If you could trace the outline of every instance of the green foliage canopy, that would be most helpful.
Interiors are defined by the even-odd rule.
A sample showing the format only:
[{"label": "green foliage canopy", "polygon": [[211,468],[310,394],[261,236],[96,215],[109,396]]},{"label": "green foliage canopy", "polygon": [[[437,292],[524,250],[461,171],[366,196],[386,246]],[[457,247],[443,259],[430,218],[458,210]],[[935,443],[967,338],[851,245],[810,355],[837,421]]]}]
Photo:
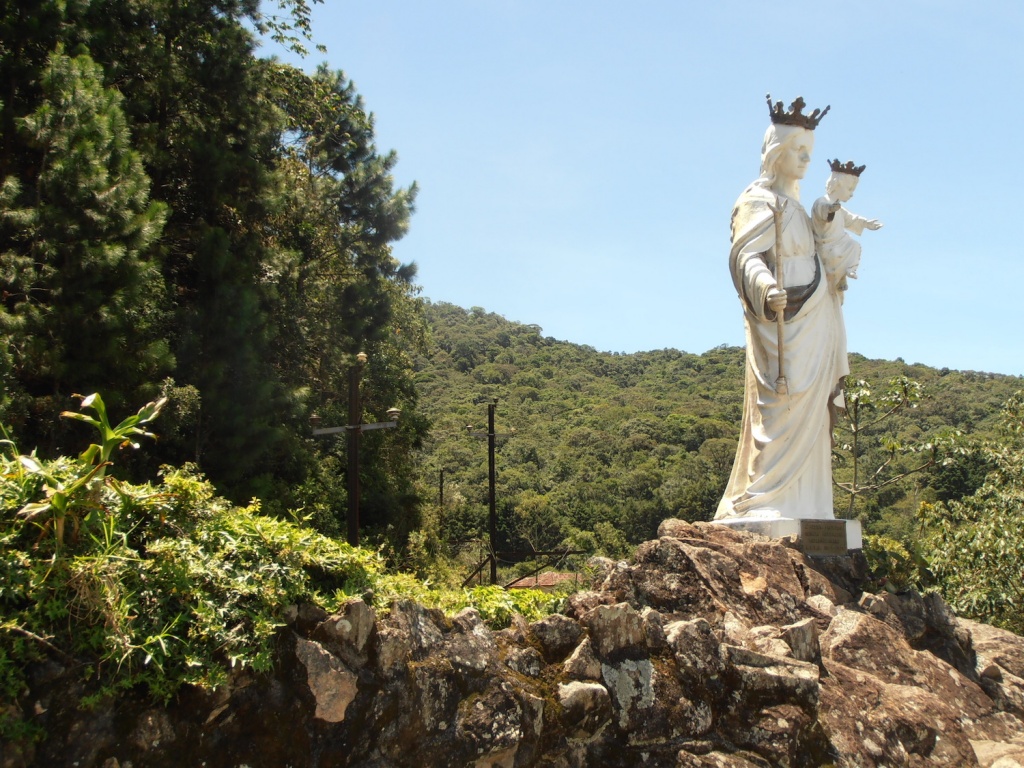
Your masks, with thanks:
[{"label": "green foliage canopy", "polygon": [[362,463],[375,494],[368,494],[365,517],[373,525],[412,528],[417,507],[405,467],[427,424],[416,415],[411,356],[423,342],[412,265],[399,264],[390,247],[407,230],[417,188],[397,189],[391,172],[398,157],[375,147],[372,119],[350,80],[324,66],[312,74],[259,55],[254,29],[298,50],[310,34],[308,1],[279,0],[264,7],[250,0],[181,3],[164,0],[41,0],[29,14],[11,5],[0,15],[0,249],[1,421],[12,425],[20,441],[46,453],[69,452],[76,439],[58,417],[76,392],[102,391],[113,409],[166,395],[169,399],[159,446],[121,466],[123,476],[148,478],[161,463],[196,462],[224,494],[239,502],[260,495],[274,512],[309,504],[326,531],[344,517],[347,502],[337,483],[338,444],[307,439],[310,413],[338,420],[346,410],[346,374],[354,354],[364,349],[374,360],[363,389],[368,410],[400,406],[407,416],[386,447],[368,439]]},{"label": "green foliage canopy", "polygon": [[965,615],[1024,634],[1024,475],[1024,393],[1023,389],[1007,400],[1002,413],[1000,439],[983,442],[978,449],[991,469],[981,486],[971,495],[923,505],[920,514],[926,533],[926,552],[936,578],[946,598],[954,608]]},{"label": "green foliage canopy", "polygon": [[[498,398],[497,431],[506,436],[498,440],[497,487],[501,547],[526,551],[570,547],[618,556],[634,544],[654,536],[659,522],[669,516],[701,521],[712,518],[732,466],[742,404],[744,354],[741,348],[720,347],[698,355],[670,349],[619,355],[545,337],[537,326],[516,323],[478,307],[467,310],[445,303],[426,303],[425,314],[431,329],[431,354],[418,356],[416,377],[422,410],[435,423],[418,464],[421,494],[437,499],[444,469],[444,507],[437,512],[438,536],[447,542],[478,538],[486,531],[486,443],[468,433],[483,430],[487,400]],[[958,462],[941,462],[900,482],[894,481],[929,460],[941,436],[952,428],[981,437],[995,435],[998,406],[1020,383],[1020,378],[928,368],[899,361],[875,361],[853,354],[851,391],[865,406],[856,458],[873,478],[860,480],[857,513],[872,532],[907,542],[914,536],[917,504],[975,490],[981,465],[975,461],[968,472]],[[837,482],[851,481],[854,456],[840,433],[835,465]],[[854,381],[893,382],[893,400],[884,390],[871,397],[867,385],[855,391]],[[843,517],[849,509],[849,495],[836,493],[836,513]]]}]

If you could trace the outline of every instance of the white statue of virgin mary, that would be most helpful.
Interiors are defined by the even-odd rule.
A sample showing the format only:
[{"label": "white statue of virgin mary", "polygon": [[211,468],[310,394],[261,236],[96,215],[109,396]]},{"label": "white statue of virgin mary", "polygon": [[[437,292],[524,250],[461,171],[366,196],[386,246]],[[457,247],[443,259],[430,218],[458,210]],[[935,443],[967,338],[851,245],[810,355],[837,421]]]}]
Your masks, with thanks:
[{"label": "white statue of virgin mary", "polygon": [[[827,110],[803,115],[804,100],[798,98],[786,112],[779,101],[773,108],[769,99],[772,122],[764,138],[760,176],[743,191],[733,208],[730,268],[742,308],[746,332],[746,372],[742,430],[731,475],[715,519],[722,522],[744,519],[832,519],[831,414],[843,378],[849,371],[842,331],[841,306],[829,287],[815,250],[811,220],[799,200],[799,183],[808,168],[814,143],[814,129]],[[777,319],[778,311],[785,312],[781,335]],[[771,208],[782,209],[780,222],[776,222]],[[780,373],[780,336],[785,376]]]}]

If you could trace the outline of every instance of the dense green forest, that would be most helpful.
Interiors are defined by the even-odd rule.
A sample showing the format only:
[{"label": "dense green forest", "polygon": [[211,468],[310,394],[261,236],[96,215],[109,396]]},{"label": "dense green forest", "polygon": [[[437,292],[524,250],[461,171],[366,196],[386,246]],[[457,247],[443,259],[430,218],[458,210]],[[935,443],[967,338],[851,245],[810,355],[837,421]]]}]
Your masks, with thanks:
[{"label": "dense green forest", "polygon": [[[541,327],[419,298],[414,265],[398,263],[390,249],[410,225],[417,187],[397,188],[391,175],[398,155],[376,148],[372,117],[346,75],[323,65],[311,74],[258,53],[261,33],[298,49],[310,23],[305,0],[279,0],[279,17],[263,16],[257,0],[41,0],[28,9],[7,3],[0,12],[0,425],[0,701],[25,696],[27,664],[51,656],[82,659],[83,674],[100,694],[141,683],[163,698],[185,682],[214,686],[232,664],[266,668],[284,606],[305,599],[329,607],[357,594],[385,610],[391,597],[404,593],[449,609],[471,603],[500,624],[514,611],[550,610],[545,598],[462,590],[460,582],[485,550],[488,501],[487,408],[495,413],[497,546],[508,574],[525,571],[531,552],[577,550],[561,566],[581,569],[590,555],[624,556],[669,516],[703,521],[712,517],[732,463],[742,406],[743,350],[725,347],[696,354],[671,349],[616,355],[544,336]],[[881,586],[940,588],[959,610],[1023,630],[1024,421],[1021,378],[851,357],[847,419],[835,433],[835,512],[864,520]],[[348,512],[345,439],[312,435],[311,416],[332,427],[348,420],[348,377],[361,351],[368,355],[361,386],[365,422],[380,421],[391,406],[403,410],[398,428],[365,433],[361,455],[363,549],[340,541]],[[0,737],[29,725],[2,716]]]},{"label": "dense green forest", "polygon": [[[436,516],[442,540],[457,541],[478,536],[485,526],[487,482],[486,441],[468,434],[486,430],[487,403],[496,398],[497,442],[497,507],[502,548],[523,551],[568,547],[620,555],[631,545],[655,536],[659,522],[670,515],[698,521],[712,519],[732,465],[742,408],[744,353],[740,347],[720,347],[698,355],[670,349],[632,354],[612,354],[543,336],[540,327],[512,322],[485,310],[426,303],[425,312],[431,331],[430,354],[418,356],[415,380],[422,409],[433,425],[420,456],[420,488],[432,488],[435,506],[440,500],[444,480],[444,506]],[[856,454],[864,489],[856,498],[851,514],[864,520],[868,532],[908,541],[917,536],[915,515],[921,502],[945,501],[972,493],[983,481],[987,466],[966,440],[995,436],[1002,404],[1024,383],[1020,378],[869,359],[853,354],[848,399],[859,403],[861,431],[854,454],[848,418],[840,424],[834,456],[836,481],[850,482]],[[838,517],[851,516],[850,495],[837,487],[834,508]],[[923,470],[883,486],[908,471],[931,464]]]},{"label": "dense green forest", "polygon": [[324,65],[310,73],[259,54],[260,35],[299,50],[310,29],[307,0],[278,0],[266,16],[257,0],[43,0],[3,5],[0,15],[0,465],[0,741],[41,738],[26,698],[31,664],[55,658],[88,684],[88,701],[139,685],[164,700],[185,683],[215,687],[233,667],[268,668],[286,607],[305,600],[329,608],[356,594],[384,609],[398,593],[451,610],[474,604],[492,622],[551,608],[551,597],[481,589],[440,592],[393,569],[374,548],[354,548],[339,538],[347,512],[344,441],[313,437],[310,417],[343,426],[348,415],[348,375],[361,351],[368,355],[362,397],[367,422],[396,406],[404,411],[398,429],[367,434],[362,442],[363,521],[382,536],[381,552],[398,552],[420,513],[412,458],[429,425],[418,409],[412,357],[427,350],[414,266],[396,261],[390,246],[406,232],[417,187],[398,188],[391,175],[398,155],[375,147],[373,119],[347,76]]}]

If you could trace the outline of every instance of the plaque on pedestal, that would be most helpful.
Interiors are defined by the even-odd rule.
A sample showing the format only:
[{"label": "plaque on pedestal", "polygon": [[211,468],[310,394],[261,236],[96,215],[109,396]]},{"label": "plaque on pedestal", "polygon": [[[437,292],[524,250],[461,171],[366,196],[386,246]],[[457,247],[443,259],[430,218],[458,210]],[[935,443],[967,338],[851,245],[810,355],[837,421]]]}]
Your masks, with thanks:
[{"label": "plaque on pedestal", "polygon": [[805,519],[800,521],[800,536],[799,541],[801,549],[806,555],[846,555],[848,551],[846,520],[829,520]]}]

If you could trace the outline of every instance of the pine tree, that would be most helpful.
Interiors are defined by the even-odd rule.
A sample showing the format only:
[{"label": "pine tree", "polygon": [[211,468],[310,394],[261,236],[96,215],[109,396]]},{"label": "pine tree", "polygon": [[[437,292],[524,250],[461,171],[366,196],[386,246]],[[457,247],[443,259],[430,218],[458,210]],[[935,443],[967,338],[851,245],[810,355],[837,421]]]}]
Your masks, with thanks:
[{"label": "pine tree", "polygon": [[[263,16],[256,0],[41,0],[34,14],[0,10],[0,78],[3,142],[0,146],[0,222],[7,294],[0,323],[15,354],[0,358],[0,378],[32,393],[7,407],[8,418],[20,407],[23,435],[68,404],[39,400],[67,396],[66,388],[101,389],[111,404],[137,390],[159,386],[173,398],[160,421],[161,440],[134,469],[144,472],[166,462],[196,461],[223,493],[237,500],[273,495],[285,506],[331,489],[333,450],[308,438],[310,411],[346,413],[346,372],[354,354],[364,349],[374,357],[363,388],[368,410],[400,405],[406,412],[400,440],[368,441],[363,463],[369,479],[383,488],[380,508],[412,507],[407,468],[409,449],[425,428],[414,416],[410,350],[422,340],[413,267],[396,262],[390,244],[406,231],[416,188],[396,189],[391,173],[397,156],[375,148],[372,118],[343,74],[324,69],[312,76],[256,56],[255,29],[295,46],[308,31],[308,4],[303,0],[278,0],[279,18]],[[85,161],[85,150],[48,165],[46,147],[66,148],[59,136],[78,109],[82,148],[107,146],[87,134],[86,123],[117,107],[122,117],[96,132],[113,137],[108,160]],[[75,52],[76,82],[66,73],[43,93],[48,54],[59,49]],[[89,174],[105,162],[138,182],[120,181],[115,194],[93,194],[98,184]],[[31,200],[45,171],[49,190],[62,189],[68,211],[40,209]],[[111,219],[96,241],[86,228],[97,216]],[[121,220],[97,206],[100,199],[126,207]],[[47,107],[60,91],[75,108]],[[343,516],[344,495],[333,495],[333,515]],[[83,293],[72,303],[64,286],[72,284]],[[77,272],[56,265],[59,258],[75,262]]]},{"label": "pine tree", "polygon": [[102,390],[113,406],[154,394],[151,384],[169,370],[173,360],[162,338],[164,287],[151,250],[162,230],[166,208],[149,200],[149,182],[137,153],[132,150],[120,94],[103,86],[101,68],[86,55],[69,57],[59,49],[49,57],[39,77],[39,102],[30,113],[12,119],[15,131],[4,137],[20,149],[20,168],[5,177],[0,190],[0,276],[4,298],[2,330],[10,356],[9,373],[16,390],[7,417],[22,422],[32,414],[38,427],[30,436],[44,438],[73,393]]},{"label": "pine tree", "polygon": [[177,395],[162,427],[166,438],[150,455],[157,461],[193,460],[230,497],[244,501],[259,491],[260,476],[287,471],[287,439],[300,411],[271,362],[273,345],[278,343],[275,316],[278,309],[268,271],[278,258],[263,233],[274,204],[274,167],[283,124],[279,110],[266,96],[265,67],[255,56],[256,42],[248,22],[260,21],[257,2],[224,0],[199,3],[140,0],[130,3],[94,0],[78,10],[74,26],[104,67],[107,79],[125,93],[128,114],[156,196],[170,207],[160,249],[162,276],[171,288],[173,323],[167,338],[177,361],[169,393]]},{"label": "pine tree", "polygon": [[[406,232],[417,188],[396,189],[391,172],[397,158],[393,152],[379,155],[374,144],[373,123],[352,83],[341,73],[322,67],[312,76],[285,65],[271,65],[273,92],[289,121],[279,169],[281,203],[269,229],[281,258],[275,270],[284,343],[277,346],[276,364],[287,382],[310,388],[310,406],[331,423],[343,423],[347,416],[347,377],[356,353],[366,350],[371,360],[364,373],[363,399],[370,422],[396,404],[405,411],[399,433],[368,434],[363,444],[364,509],[361,516],[368,525],[391,525],[404,534],[415,520],[409,451],[427,427],[413,409],[416,397],[411,377],[413,352],[422,344],[422,321],[413,281],[416,266],[400,264],[392,255],[391,244]],[[316,447],[339,460],[344,447],[327,442]],[[340,498],[334,505],[333,515],[344,515]]]}]

